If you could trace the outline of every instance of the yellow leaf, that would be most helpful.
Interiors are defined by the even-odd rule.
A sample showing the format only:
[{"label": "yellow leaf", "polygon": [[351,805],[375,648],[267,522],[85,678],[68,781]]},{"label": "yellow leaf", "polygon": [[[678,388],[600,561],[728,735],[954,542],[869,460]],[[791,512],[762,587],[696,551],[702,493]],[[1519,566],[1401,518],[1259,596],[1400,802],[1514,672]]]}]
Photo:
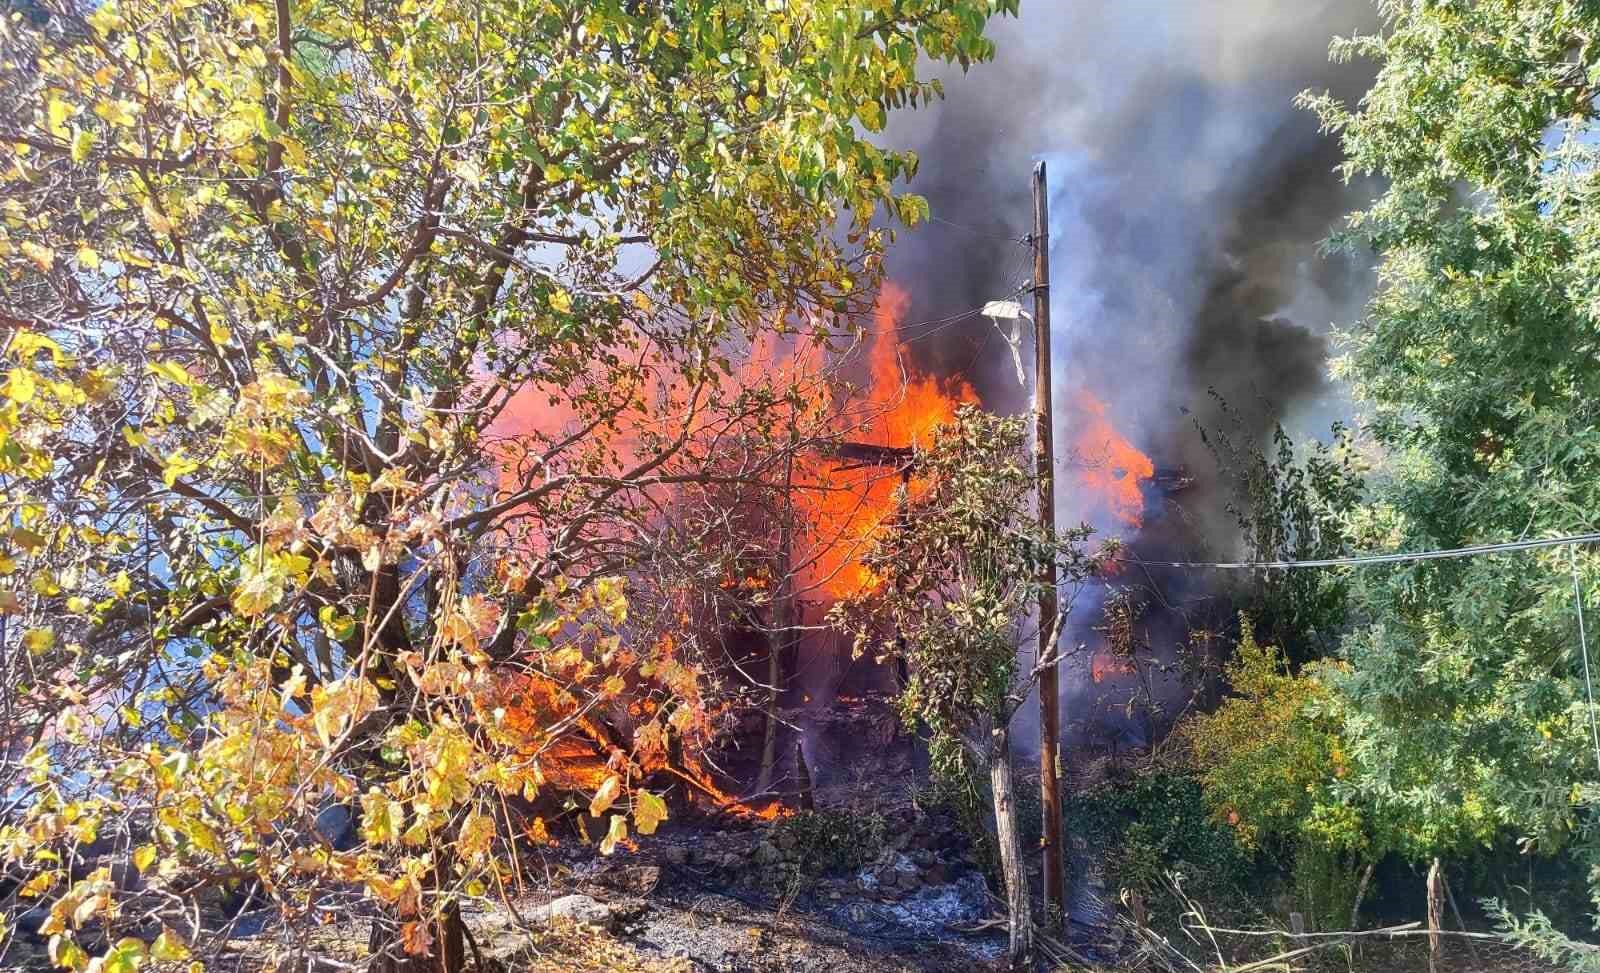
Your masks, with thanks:
[{"label": "yellow leaf", "polygon": [[218,345],[225,345],[231,342],[232,338],[230,329],[219,323],[211,323],[209,330],[209,334],[212,341]]},{"label": "yellow leaf", "polygon": [[397,843],[402,833],[405,813],[404,806],[398,801],[389,798],[376,788],[371,788],[362,798],[363,813],[361,831],[368,842],[377,845]]},{"label": "yellow leaf", "polygon": [[34,876],[19,889],[18,895],[23,898],[36,898],[41,896],[53,886],[57,875],[56,871],[45,871]]},{"label": "yellow leaf", "polygon": [[488,853],[495,835],[495,827],[491,817],[475,809],[463,822],[458,840],[458,847],[467,857],[469,861],[475,860]]},{"label": "yellow leaf", "polygon": [[97,913],[110,905],[109,897],[103,894],[91,895],[83,899],[72,912],[72,921],[75,926],[81,927]]},{"label": "yellow leaf", "polygon": [[638,832],[642,835],[654,834],[660,822],[668,819],[668,810],[665,802],[662,798],[643,790],[636,792],[634,800],[634,819]]},{"label": "yellow leaf", "polygon": [[87,129],[79,129],[73,135],[70,150],[70,156],[73,162],[80,163],[87,159],[93,146],[95,139],[94,133]]},{"label": "yellow leaf", "polygon": [[10,370],[8,374],[6,393],[8,398],[19,404],[26,404],[34,398],[37,390],[37,384],[34,374],[26,368],[17,367]]},{"label": "yellow leaf", "polygon": [[51,249],[31,241],[23,241],[19,248],[23,255],[29,258],[41,272],[49,271],[53,265],[55,255]]},{"label": "yellow leaf", "polygon": [[190,387],[195,384],[193,379],[181,364],[170,361],[163,361],[150,364],[149,368],[151,372],[174,383],[184,387]]},{"label": "yellow leaf", "polygon": [[153,232],[159,234],[166,234],[171,233],[175,225],[172,220],[160,212],[150,199],[146,199],[142,204],[142,210],[146,223]]},{"label": "yellow leaf", "polygon": [[563,289],[557,288],[550,293],[548,300],[550,307],[560,313],[569,313],[572,308],[572,302],[571,295]]},{"label": "yellow leaf", "polygon": [[85,969],[90,963],[89,958],[82,948],[71,938],[65,935],[52,935],[49,942],[48,952],[51,960],[57,967],[76,971]]},{"label": "yellow leaf", "polygon": [[118,3],[114,0],[107,0],[107,2],[100,4],[87,19],[88,24],[104,38],[121,27],[123,22],[118,10]]},{"label": "yellow leaf", "polygon": [[115,99],[107,99],[96,103],[94,107],[95,114],[111,124],[121,127],[131,127],[135,121],[134,109],[138,106],[130,101]]},{"label": "yellow leaf", "polygon": [[609,831],[601,843],[599,848],[601,855],[609,855],[613,853],[619,843],[627,838],[628,830],[625,816],[619,815],[611,815]]},{"label": "yellow leaf", "polygon": [[29,653],[36,656],[45,653],[54,645],[55,639],[53,631],[47,628],[34,628],[25,632],[22,638],[22,644]]},{"label": "yellow leaf", "polygon": [[71,113],[71,106],[59,97],[52,93],[46,105],[47,125],[49,132],[57,138],[66,138],[68,134],[67,121]]},{"label": "yellow leaf", "polygon": [[162,477],[164,483],[169,489],[173,487],[178,479],[187,475],[199,469],[201,464],[197,461],[186,456],[184,450],[180,448],[166,458],[163,468]]},{"label": "yellow leaf", "polygon": [[134,867],[141,873],[147,872],[158,856],[156,846],[147,844],[135,849],[131,856]]},{"label": "yellow leaf", "polygon": [[143,941],[133,937],[126,937],[118,942],[104,957],[101,969],[104,973],[136,973],[147,957],[149,949]]},{"label": "yellow leaf", "polygon": [[131,579],[125,570],[122,570],[110,581],[109,586],[113,593],[119,597],[126,597],[131,589]]},{"label": "yellow leaf", "polygon": [[164,928],[151,946],[151,955],[157,962],[178,962],[188,958],[190,954],[190,950],[179,935],[170,929]]},{"label": "yellow leaf", "polygon": [[613,804],[621,792],[622,782],[620,776],[613,774],[606,779],[595,794],[590,806],[590,812],[591,816],[598,818]]},{"label": "yellow leaf", "polygon": [[76,252],[76,259],[80,267],[89,270],[97,270],[102,262],[97,252],[85,244]]},{"label": "yellow leaf", "polygon": [[64,359],[59,345],[47,336],[29,331],[14,332],[9,351],[16,360],[26,362],[42,352],[48,353],[54,362],[60,364]]}]

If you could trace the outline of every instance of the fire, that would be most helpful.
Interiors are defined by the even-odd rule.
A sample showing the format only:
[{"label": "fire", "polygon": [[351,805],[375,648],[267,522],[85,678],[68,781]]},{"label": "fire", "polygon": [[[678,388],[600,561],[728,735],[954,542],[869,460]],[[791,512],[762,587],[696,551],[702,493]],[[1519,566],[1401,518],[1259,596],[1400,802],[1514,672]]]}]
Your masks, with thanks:
[{"label": "fire", "polygon": [[[960,405],[979,401],[973,387],[960,377],[940,378],[924,373],[905,358],[898,328],[911,302],[908,293],[892,283],[883,285],[873,315],[874,335],[867,356],[868,385],[859,399],[848,404],[849,427],[843,432],[843,439],[875,446],[899,448],[927,445],[936,429],[953,421]],[[874,589],[881,581],[859,560],[864,552],[897,515],[896,491],[901,481],[901,472],[884,465],[863,465],[847,470],[840,469],[854,464],[824,459],[808,471],[812,482],[806,490],[814,551],[807,575],[809,584],[836,600]],[[913,476],[905,481],[911,499],[927,488],[923,481]]]},{"label": "fire", "polygon": [[874,310],[875,339],[870,350],[868,362],[871,382],[866,406],[872,419],[862,439],[872,444],[886,446],[924,446],[936,429],[953,421],[959,405],[978,402],[976,393],[966,381],[957,377],[942,380],[920,372],[902,358],[903,345],[899,339],[898,327],[910,305],[910,295],[891,282],[884,285]]},{"label": "fire", "polygon": [[1137,529],[1142,523],[1144,504],[1142,485],[1154,476],[1154,466],[1151,459],[1131,444],[1109,421],[1105,404],[1086,390],[1081,390],[1073,397],[1077,414],[1074,419],[1075,433],[1071,447],[1078,464],[1077,476],[1080,487],[1088,497],[1126,526]]},{"label": "fire", "polygon": [[1090,664],[1090,672],[1092,681],[1097,684],[1112,676],[1133,674],[1134,669],[1128,660],[1119,656],[1110,650],[1103,648],[1093,653]]},{"label": "fire", "polygon": [[[634,746],[626,752],[620,744],[619,734],[584,708],[576,698],[547,676],[531,672],[502,675],[491,702],[506,703],[500,727],[538,767],[538,773],[546,785],[560,792],[592,794],[614,773],[624,773],[629,779],[639,780],[656,775],[676,778],[686,784],[690,801],[705,810],[755,820],[774,820],[789,813],[778,800],[744,803],[724,789],[688,745],[671,758],[656,736],[635,735]],[[566,722],[572,730],[553,738],[547,735],[546,728]],[[640,738],[658,742],[641,746]]]}]

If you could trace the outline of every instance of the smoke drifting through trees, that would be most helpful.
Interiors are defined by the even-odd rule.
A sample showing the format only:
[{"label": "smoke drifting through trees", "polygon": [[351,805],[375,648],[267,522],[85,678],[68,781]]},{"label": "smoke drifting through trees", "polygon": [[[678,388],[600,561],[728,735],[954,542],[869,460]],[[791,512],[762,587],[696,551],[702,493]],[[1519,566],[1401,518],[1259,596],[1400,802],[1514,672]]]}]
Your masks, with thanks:
[{"label": "smoke drifting through trees", "polygon": [[[1209,460],[1194,434],[1192,417],[1214,418],[1207,390],[1213,387],[1258,430],[1283,417],[1305,431],[1323,430],[1344,408],[1325,380],[1329,327],[1355,319],[1371,285],[1364,263],[1318,253],[1318,243],[1368,191],[1343,185],[1335,173],[1338,148],[1291,99],[1307,86],[1355,96],[1372,80],[1369,65],[1329,65],[1328,40],[1377,23],[1369,0],[1285,4],[1277,0],[1145,0],[1113,4],[1033,0],[1018,19],[997,25],[998,61],[948,81],[946,102],[896,118],[887,140],[918,151],[923,165],[913,188],[929,197],[934,216],[983,231],[981,236],[937,222],[907,236],[893,255],[890,274],[914,296],[910,320],[939,317],[1002,295],[1016,281],[1017,250],[1001,238],[1021,235],[1028,223],[1028,168],[1040,156],[1051,163],[1057,410],[1070,410],[1075,389],[1086,389],[1105,402],[1116,426],[1160,464],[1188,464],[1207,491]],[[947,371],[966,369],[987,403],[1003,409],[1026,405],[1008,356],[988,322],[978,319],[916,345],[923,362]],[[1192,505],[1213,512],[1201,527],[1213,541],[1226,544],[1233,522],[1217,502]],[[1060,513],[1068,522],[1080,514],[1063,488]]]}]

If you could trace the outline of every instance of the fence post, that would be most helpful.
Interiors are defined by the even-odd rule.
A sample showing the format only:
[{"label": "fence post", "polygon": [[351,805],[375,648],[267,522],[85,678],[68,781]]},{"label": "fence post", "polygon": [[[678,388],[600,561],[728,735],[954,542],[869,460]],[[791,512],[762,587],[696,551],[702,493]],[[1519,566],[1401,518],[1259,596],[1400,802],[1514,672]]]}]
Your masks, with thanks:
[{"label": "fence post", "polygon": [[1442,925],[1443,907],[1443,890],[1441,861],[1436,857],[1433,861],[1428,875],[1427,886],[1427,900],[1429,951],[1429,973],[1439,973],[1439,963],[1441,948],[1440,929]]}]

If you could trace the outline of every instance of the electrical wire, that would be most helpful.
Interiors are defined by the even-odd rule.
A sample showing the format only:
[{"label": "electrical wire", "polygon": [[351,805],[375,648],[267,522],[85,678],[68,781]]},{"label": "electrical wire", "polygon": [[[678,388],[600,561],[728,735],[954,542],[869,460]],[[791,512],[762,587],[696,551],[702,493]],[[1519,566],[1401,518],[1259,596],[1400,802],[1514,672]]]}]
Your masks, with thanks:
[{"label": "electrical wire", "polygon": [[1576,546],[1569,549],[1569,559],[1572,573],[1574,602],[1579,634],[1590,728],[1598,769],[1600,769],[1600,726],[1597,726],[1596,711],[1592,682],[1590,661],[1587,647],[1586,630],[1583,607],[1583,599],[1576,556]]},{"label": "electrical wire", "polygon": [[1568,545],[1577,546],[1600,543],[1600,532],[1548,538],[1485,544],[1456,548],[1404,553],[1359,555],[1336,558],[1282,561],[1227,562],[1173,561],[1112,556],[1111,561],[1151,567],[1186,569],[1253,570],[1284,570],[1349,566],[1363,566],[1465,557],[1513,552]]},{"label": "electrical wire", "polygon": [[942,224],[974,235],[985,239],[1015,243],[1021,243],[1026,240],[1026,236],[1008,236],[981,230],[968,226],[956,223],[938,216],[929,215],[928,221]]}]

